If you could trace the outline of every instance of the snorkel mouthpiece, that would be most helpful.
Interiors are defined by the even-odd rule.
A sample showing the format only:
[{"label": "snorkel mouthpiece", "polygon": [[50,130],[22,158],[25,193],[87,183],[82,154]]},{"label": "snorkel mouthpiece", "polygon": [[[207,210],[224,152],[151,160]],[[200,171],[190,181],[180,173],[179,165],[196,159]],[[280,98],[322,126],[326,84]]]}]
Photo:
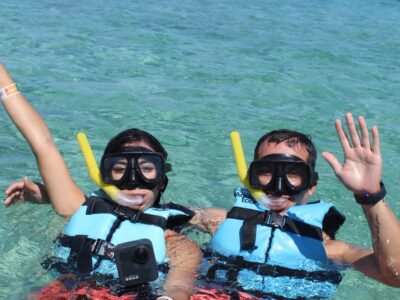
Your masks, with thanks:
[{"label": "snorkel mouthpiece", "polygon": [[240,180],[244,186],[252,195],[254,199],[262,205],[270,209],[277,210],[281,209],[286,203],[287,199],[283,198],[268,198],[262,190],[254,189],[250,186],[247,171],[247,167],[244,154],[239,132],[233,130],[230,135],[235,159],[238,173]]},{"label": "snorkel mouthpiece", "polygon": [[86,162],[89,174],[92,179],[112,200],[121,205],[126,206],[138,206],[143,204],[144,200],[142,196],[129,196],[122,193],[115,185],[109,184],[104,183],[101,177],[100,171],[99,169],[92,150],[88,140],[86,136],[83,132],[79,132],[76,137],[80,146],[82,152]]}]

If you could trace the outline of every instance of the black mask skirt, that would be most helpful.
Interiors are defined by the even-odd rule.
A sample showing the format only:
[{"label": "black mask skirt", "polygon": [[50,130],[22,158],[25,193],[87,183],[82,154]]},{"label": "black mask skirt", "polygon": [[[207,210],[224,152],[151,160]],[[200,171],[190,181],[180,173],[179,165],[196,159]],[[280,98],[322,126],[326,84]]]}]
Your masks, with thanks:
[{"label": "black mask skirt", "polygon": [[267,194],[292,195],[297,194],[306,190],[311,186],[312,182],[318,179],[318,173],[314,171],[310,165],[297,156],[284,154],[272,154],[263,157],[252,162],[248,170],[248,175],[250,186],[255,189],[261,189]]},{"label": "black mask skirt", "polygon": [[171,170],[170,164],[166,163],[162,154],[155,152],[143,147],[124,147],[121,152],[103,155],[100,166],[100,170],[103,182],[107,184],[112,184],[121,189],[134,189],[138,188],[151,190],[163,183],[166,178],[166,173]]}]

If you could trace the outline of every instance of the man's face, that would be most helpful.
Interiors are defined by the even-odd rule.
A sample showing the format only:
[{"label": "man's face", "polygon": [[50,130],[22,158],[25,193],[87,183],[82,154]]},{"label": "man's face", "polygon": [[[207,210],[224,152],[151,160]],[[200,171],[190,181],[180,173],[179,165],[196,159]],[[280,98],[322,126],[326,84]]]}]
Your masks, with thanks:
[{"label": "man's face", "polygon": [[[306,162],[308,161],[309,155],[306,149],[302,145],[298,144],[292,145],[289,147],[286,141],[278,144],[276,143],[269,143],[265,141],[265,142],[261,144],[258,150],[258,157],[260,158],[268,155],[275,154],[285,154],[292,155],[296,156]],[[267,194],[266,196],[271,199],[275,199],[279,198],[282,204],[276,210],[281,213],[283,213],[292,206],[300,204],[305,204],[307,200],[306,201],[305,197],[311,195],[314,190],[314,186],[313,186],[307,190],[294,195],[276,194]]]}]

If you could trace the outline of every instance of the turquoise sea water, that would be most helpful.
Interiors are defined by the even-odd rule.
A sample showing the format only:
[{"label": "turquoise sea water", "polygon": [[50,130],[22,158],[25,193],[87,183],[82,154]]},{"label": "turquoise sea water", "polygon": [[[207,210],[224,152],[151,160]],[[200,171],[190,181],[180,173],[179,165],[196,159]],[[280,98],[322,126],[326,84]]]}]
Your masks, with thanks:
[{"label": "turquoise sea water", "polygon": [[[400,2],[394,0],[316,1],[226,1],[62,1],[2,0],[1,5],[0,30],[0,60],[9,70],[25,95],[44,117],[76,181],[88,193],[95,187],[87,174],[74,134],[81,130],[86,132],[98,159],[109,138],[121,130],[130,127],[142,128],[156,135],[166,146],[173,166],[166,198],[188,205],[230,207],[234,188],[239,184],[229,139],[230,130],[240,130],[248,162],[258,137],[268,130],[286,127],[311,134],[319,151],[328,150],[342,157],[333,125],[334,120],[348,111],[366,116],[369,124],[377,124],[380,129],[384,165],[383,176],[388,192],[388,203],[400,218],[399,186],[400,140]],[[42,257],[51,251],[53,239],[65,223],[48,205],[21,204],[8,208],[0,207],[0,299],[25,299],[28,293],[51,282],[52,278],[39,265]],[[348,218],[337,238],[370,247],[369,229],[360,208],[356,205],[351,194],[342,187],[325,161],[320,156],[316,164],[321,178],[314,197],[332,201]],[[39,181],[35,160],[23,138],[1,109],[0,114],[0,189],[4,190],[9,183],[26,175]],[[368,279],[349,269],[334,299],[396,299],[400,292]]]}]

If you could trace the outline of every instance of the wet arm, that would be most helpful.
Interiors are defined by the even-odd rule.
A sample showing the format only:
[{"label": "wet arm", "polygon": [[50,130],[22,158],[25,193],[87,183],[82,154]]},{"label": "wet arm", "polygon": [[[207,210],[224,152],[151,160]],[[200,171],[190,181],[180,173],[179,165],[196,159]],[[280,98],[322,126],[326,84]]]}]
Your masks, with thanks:
[{"label": "wet arm", "polygon": [[200,230],[210,233],[212,235],[214,235],[220,224],[226,219],[227,211],[221,209],[213,208],[190,208],[195,212],[195,216],[188,222]]},{"label": "wet arm", "polygon": [[202,256],[201,251],[195,242],[184,236],[168,230],[166,233],[167,251],[169,259],[169,270],[168,275],[164,284],[164,288],[168,296],[175,300],[184,300],[189,299],[193,292],[195,281],[197,277],[198,268],[201,262]]},{"label": "wet arm", "polygon": [[395,286],[400,287],[400,225],[397,219],[384,200],[383,200],[373,205],[362,205],[363,210],[368,222],[371,233],[374,255],[372,256],[378,265],[381,273],[385,279],[385,283]]},{"label": "wet arm", "polygon": [[[83,192],[79,188],[73,180],[65,163],[54,142],[50,132],[45,122],[33,107],[29,103],[21,93],[17,93],[2,101],[4,107],[13,122],[28,142],[35,156],[39,171],[44,182],[52,204],[54,209],[60,214],[66,216],[72,215],[75,211],[85,200]],[[0,88],[13,84],[13,80],[1,63],[0,66]]]},{"label": "wet arm", "polygon": [[341,241],[333,240],[325,242],[326,251],[329,258],[333,260],[342,264],[349,265],[356,270],[373,279],[387,285],[395,287],[399,287],[398,283],[384,275],[375,256],[374,250],[365,248],[357,245]]},{"label": "wet arm", "polygon": [[[345,243],[339,244],[338,251],[331,247],[327,247],[328,256],[340,262],[351,264],[354,268],[383,283],[393,286],[400,287],[400,232],[399,223],[395,216],[383,199],[375,204],[361,204],[363,211],[367,219],[372,237],[373,250]],[[336,120],[336,128],[343,151],[345,159],[342,165],[334,155],[324,151],[323,156],[332,167],[337,177],[348,190],[357,195],[376,194],[381,190],[382,159],[380,151],[380,143],[378,127],[372,126],[372,143],[365,119],[361,115],[358,119],[360,130],[357,130],[352,114],[346,113],[346,121],[349,133],[349,139],[345,133],[340,120]]]}]

